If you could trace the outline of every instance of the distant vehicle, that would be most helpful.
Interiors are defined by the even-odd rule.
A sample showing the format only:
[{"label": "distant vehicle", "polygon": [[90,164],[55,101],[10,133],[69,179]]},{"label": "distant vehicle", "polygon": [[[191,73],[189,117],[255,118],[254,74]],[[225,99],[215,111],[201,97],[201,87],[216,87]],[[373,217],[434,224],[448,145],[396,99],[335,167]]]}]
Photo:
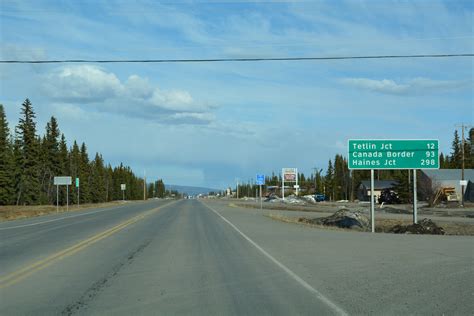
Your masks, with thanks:
[{"label": "distant vehicle", "polygon": [[401,202],[396,192],[388,188],[382,190],[380,195],[378,199],[379,204],[383,203],[388,204],[400,204]]},{"label": "distant vehicle", "polygon": [[324,194],[315,194],[314,197],[316,202],[326,201],[327,199],[326,195]]}]

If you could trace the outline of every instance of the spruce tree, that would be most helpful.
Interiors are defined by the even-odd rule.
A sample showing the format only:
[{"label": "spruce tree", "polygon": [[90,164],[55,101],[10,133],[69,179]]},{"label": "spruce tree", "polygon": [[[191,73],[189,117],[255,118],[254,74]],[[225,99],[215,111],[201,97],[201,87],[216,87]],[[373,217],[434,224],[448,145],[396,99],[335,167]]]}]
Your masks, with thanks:
[{"label": "spruce tree", "polygon": [[[58,161],[59,167],[57,172],[57,176],[70,176],[69,170],[69,154],[66,140],[64,134],[61,134],[61,138],[59,144]],[[67,195],[66,190],[69,190],[68,195],[71,196],[71,190],[72,190],[71,186],[60,186],[59,191],[60,189],[59,200],[60,204],[65,205],[66,203]]]},{"label": "spruce tree", "polygon": [[[80,159],[80,150],[78,145],[76,141],[74,141],[73,145],[69,153],[69,175],[72,177],[73,183],[74,190],[73,188],[71,192],[73,193],[71,199],[71,203],[77,204],[75,203],[79,202],[77,200],[77,196],[78,190],[81,191],[82,181],[79,177]],[[76,177],[80,179],[79,183],[80,187],[78,189],[75,185],[75,181]]]},{"label": "spruce tree", "polygon": [[14,187],[14,176],[13,171],[14,167],[13,152],[8,124],[3,105],[0,103],[0,205],[6,205],[12,203],[13,199]]},{"label": "spruce tree", "polygon": [[80,157],[79,174],[81,189],[80,200],[81,204],[90,202],[90,183],[91,179],[90,170],[89,159],[85,143],[82,143],[80,150]]},{"label": "spruce tree", "polygon": [[471,153],[472,153],[471,131],[469,131],[465,140],[464,141],[464,158],[465,168],[468,169],[472,168],[472,157]]},{"label": "spruce tree", "polygon": [[35,114],[30,101],[27,98],[22,105],[20,120],[16,130],[20,148],[21,156],[20,167],[21,171],[19,184],[17,190],[17,204],[35,204],[39,201],[40,193],[39,168],[40,167],[39,146],[39,140],[36,134]]},{"label": "spruce tree", "polygon": [[333,165],[331,160],[329,160],[328,165],[328,166],[325,178],[324,185],[325,190],[324,191],[326,195],[330,197],[330,201],[334,199],[334,170]]},{"label": "spruce tree", "polygon": [[96,153],[94,160],[91,163],[91,188],[90,186],[91,192],[91,201],[94,203],[104,202],[106,197],[106,191],[105,170],[103,160],[99,153]]},{"label": "spruce tree", "polygon": [[452,143],[452,147],[451,160],[450,158],[451,164],[450,168],[454,168],[458,169],[461,168],[462,164],[462,156],[461,143],[457,130],[455,130],[454,133],[454,138]]},{"label": "spruce tree", "polygon": [[61,176],[60,172],[61,166],[60,167],[59,146],[59,139],[60,133],[57,121],[55,117],[51,117],[50,121],[46,124],[46,130],[41,145],[41,168],[40,172],[41,180],[42,192],[44,196],[44,201],[50,203],[54,203],[56,198],[54,191],[54,187],[53,180],[55,176]]}]

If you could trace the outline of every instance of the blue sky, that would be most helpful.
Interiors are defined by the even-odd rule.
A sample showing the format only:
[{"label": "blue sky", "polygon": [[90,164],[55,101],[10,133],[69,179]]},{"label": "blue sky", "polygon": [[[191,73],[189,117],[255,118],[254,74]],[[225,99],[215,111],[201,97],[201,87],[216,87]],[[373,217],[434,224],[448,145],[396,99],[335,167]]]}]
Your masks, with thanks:
[{"label": "blue sky", "polygon": [[[177,64],[92,64],[0,65],[0,102],[4,104],[11,128],[17,123],[21,103],[28,96],[36,109],[40,132],[51,115],[56,116],[70,144],[75,139],[86,142],[91,155],[98,150],[112,164],[123,162],[140,174],[145,170],[149,179],[163,178],[166,183],[223,188],[240,180],[253,179],[256,173],[270,173],[285,167],[298,167],[301,172],[310,173],[313,167],[326,168],[328,160],[338,153],[345,153],[348,138],[438,138],[443,151],[448,153],[456,123],[474,123],[474,58],[465,57],[446,59],[419,59]],[[474,53],[473,1],[183,1],[20,1],[2,0],[0,13],[1,59],[148,59],[272,57],[316,57],[321,56]]]}]

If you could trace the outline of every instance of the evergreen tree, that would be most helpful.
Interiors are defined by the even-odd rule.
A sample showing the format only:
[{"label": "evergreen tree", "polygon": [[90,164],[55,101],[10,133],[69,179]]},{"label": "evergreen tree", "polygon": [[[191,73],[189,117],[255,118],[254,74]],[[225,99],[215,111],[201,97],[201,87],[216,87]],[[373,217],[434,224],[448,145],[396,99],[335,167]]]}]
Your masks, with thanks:
[{"label": "evergreen tree", "polygon": [[[79,170],[81,162],[80,150],[78,145],[76,141],[74,141],[73,145],[69,153],[69,175],[72,177],[74,190],[73,188],[72,190],[71,203],[76,204],[77,204],[77,195],[78,191],[81,192],[82,181],[79,176]],[[75,185],[75,178],[79,178],[80,182],[79,183],[79,187],[78,189]]]},{"label": "evergreen tree", "polygon": [[466,153],[468,158],[466,160],[466,168],[470,168],[470,169],[474,168],[474,128],[471,128],[469,131],[467,139],[468,146],[467,153]]},{"label": "evergreen tree", "polygon": [[326,194],[326,196],[329,196],[330,200],[334,200],[334,170],[333,165],[331,160],[329,160],[326,174],[324,184],[324,194]]},{"label": "evergreen tree", "polygon": [[[56,172],[57,172],[56,176],[70,176],[69,159],[69,153],[66,141],[64,134],[61,134],[61,138],[59,143],[58,158],[58,166]],[[72,185],[70,186],[59,186],[59,202],[61,205],[65,205],[67,201],[67,195],[71,196],[72,189]],[[67,189],[69,191],[67,194]]]},{"label": "evergreen tree", "polygon": [[457,130],[455,130],[454,133],[454,138],[452,144],[452,150],[451,157],[450,161],[451,161],[450,167],[453,168],[461,168],[462,164],[462,156],[461,143]]},{"label": "evergreen tree", "polygon": [[166,189],[164,183],[162,179],[159,179],[156,183],[156,194],[158,198],[163,198],[165,197],[165,193]]},{"label": "evergreen tree", "polygon": [[410,170],[395,170],[397,171],[394,175],[394,180],[398,181],[397,182],[397,185],[395,185],[394,189],[397,193],[402,203],[411,203],[412,201],[412,191],[411,189],[412,185],[411,180],[412,182],[412,171]]},{"label": "evergreen tree", "polygon": [[36,134],[35,114],[30,101],[27,99],[22,103],[21,116],[16,131],[21,154],[20,167],[21,172],[16,194],[17,194],[17,204],[36,204],[39,200],[40,192],[39,169],[40,165],[39,156],[39,140]]},{"label": "evergreen tree", "polygon": [[323,191],[323,178],[321,174],[322,170],[322,169],[316,172],[315,181],[316,186],[315,191],[316,189],[315,193],[322,193]]},{"label": "evergreen tree", "polygon": [[100,154],[96,153],[95,157],[91,164],[90,171],[91,169],[91,189],[92,187],[91,196],[91,201],[94,203],[104,202],[106,197],[106,191],[105,170],[103,160]]},{"label": "evergreen tree", "polygon": [[5,114],[3,105],[0,103],[0,205],[5,205],[9,204],[13,202],[14,186],[14,163],[13,150],[11,142],[7,119]]},{"label": "evergreen tree", "polygon": [[60,133],[57,121],[55,117],[51,117],[50,121],[47,123],[45,135],[41,143],[41,167],[40,171],[42,192],[42,197],[41,199],[42,203],[53,203],[57,197],[53,193],[53,182],[54,176],[60,176],[60,168],[61,170],[59,152],[59,139]]},{"label": "evergreen tree", "polygon": [[80,150],[80,160],[79,169],[80,187],[81,185],[80,192],[80,204],[91,202],[90,191],[91,193],[90,184],[91,179],[90,176],[90,170],[89,159],[85,143],[82,143]]},{"label": "evergreen tree", "polygon": [[439,158],[439,163],[440,169],[446,168],[445,167],[446,163],[445,158],[443,153],[440,153]]}]

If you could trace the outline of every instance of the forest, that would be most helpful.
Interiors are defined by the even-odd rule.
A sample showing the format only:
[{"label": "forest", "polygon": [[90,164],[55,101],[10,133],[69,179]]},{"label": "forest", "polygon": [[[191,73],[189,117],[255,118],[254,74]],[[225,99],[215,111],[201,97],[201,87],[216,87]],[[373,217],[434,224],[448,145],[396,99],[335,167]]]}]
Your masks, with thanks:
[{"label": "forest", "polygon": [[[97,152],[91,160],[85,143],[78,144],[75,140],[68,146],[65,135],[61,133],[57,119],[53,115],[49,120],[42,135],[37,130],[35,112],[29,98],[21,104],[20,118],[17,126],[11,131],[8,124],[4,108],[0,103],[0,205],[33,205],[56,204],[56,187],[53,182],[55,176],[72,176],[72,186],[59,186],[59,195],[58,202],[62,205],[66,203],[66,189],[69,194],[69,203],[98,203],[124,199],[135,200],[153,197],[164,197],[168,195],[178,196],[178,192],[166,192],[165,185],[161,179],[144,185],[145,179],[138,177],[129,166],[122,164],[115,166],[105,162],[103,156]],[[126,189],[122,197],[121,184],[125,184]],[[75,185],[75,178],[79,178],[79,189]]]}]

